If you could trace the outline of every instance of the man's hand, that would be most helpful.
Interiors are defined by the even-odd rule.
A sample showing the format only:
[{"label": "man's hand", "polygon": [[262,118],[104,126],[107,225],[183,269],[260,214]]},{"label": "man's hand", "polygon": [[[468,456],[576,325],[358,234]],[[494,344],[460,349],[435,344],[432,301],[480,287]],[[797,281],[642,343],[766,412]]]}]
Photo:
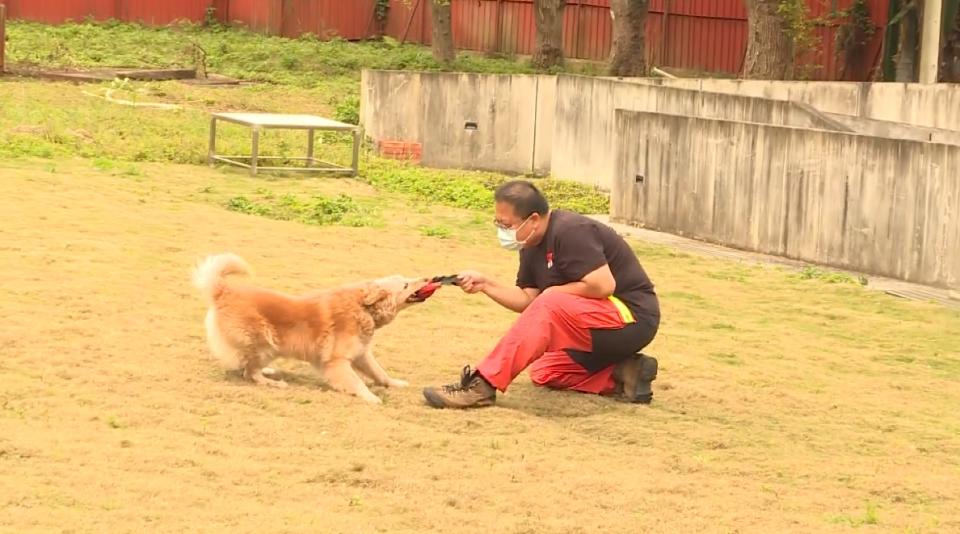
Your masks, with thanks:
[{"label": "man's hand", "polygon": [[469,294],[473,294],[484,291],[489,281],[486,276],[476,271],[463,271],[458,274],[459,287],[465,292]]}]

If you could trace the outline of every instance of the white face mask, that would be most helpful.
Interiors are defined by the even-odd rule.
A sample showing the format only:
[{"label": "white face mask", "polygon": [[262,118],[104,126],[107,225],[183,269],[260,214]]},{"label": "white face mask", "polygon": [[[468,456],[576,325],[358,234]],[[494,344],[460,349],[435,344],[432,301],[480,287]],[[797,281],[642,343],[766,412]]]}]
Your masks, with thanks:
[{"label": "white face mask", "polygon": [[515,251],[521,249],[526,241],[521,242],[516,239],[517,231],[530,219],[528,218],[515,229],[507,229],[500,227],[497,228],[497,235],[501,246],[505,249]]}]

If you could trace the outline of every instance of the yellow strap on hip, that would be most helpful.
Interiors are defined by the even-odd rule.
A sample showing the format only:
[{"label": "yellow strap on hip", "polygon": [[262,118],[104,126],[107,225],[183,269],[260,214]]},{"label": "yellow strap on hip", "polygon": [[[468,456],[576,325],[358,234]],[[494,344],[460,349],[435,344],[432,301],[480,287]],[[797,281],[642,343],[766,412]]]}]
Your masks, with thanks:
[{"label": "yellow strap on hip", "polygon": [[626,305],[619,299],[612,295],[607,298],[613,303],[625,324],[630,324],[635,322],[635,319],[632,313]]}]

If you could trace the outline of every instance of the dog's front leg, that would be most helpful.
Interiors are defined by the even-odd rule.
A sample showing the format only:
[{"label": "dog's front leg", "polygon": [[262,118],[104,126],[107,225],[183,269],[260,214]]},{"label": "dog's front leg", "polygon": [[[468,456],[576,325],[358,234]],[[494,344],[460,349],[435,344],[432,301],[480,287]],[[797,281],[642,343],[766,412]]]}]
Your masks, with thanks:
[{"label": "dog's front leg", "polygon": [[408,381],[391,378],[375,359],[373,355],[371,347],[367,347],[364,353],[356,358],[353,364],[358,370],[373,379],[376,384],[388,387],[397,387],[395,388],[405,387],[409,385]]},{"label": "dog's front leg", "polygon": [[[259,367],[259,360],[248,361],[248,362],[244,369],[244,377],[258,385],[266,385],[276,387],[284,388],[288,386],[286,382],[280,379],[272,379],[264,375],[264,368]],[[274,374],[273,370],[271,369],[269,374]]]},{"label": "dog's front leg", "polygon": [[382,400],[371,392],[354,370],[348,360],[342,359],[338,359],[325,365],[322,372],[330,386],[339,391],[350,394],[355,395],[368,402],[376,404],[382,404]]}]

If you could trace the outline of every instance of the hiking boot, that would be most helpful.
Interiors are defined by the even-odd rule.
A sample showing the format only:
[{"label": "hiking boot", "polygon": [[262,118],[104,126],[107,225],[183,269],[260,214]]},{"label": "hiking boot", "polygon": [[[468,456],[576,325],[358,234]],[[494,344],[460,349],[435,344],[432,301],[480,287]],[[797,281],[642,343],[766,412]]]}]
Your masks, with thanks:
[{"label": "hiking boot", "polygon": [[460,409],[493,405],[496,398],[496,389],[487,382],[478,372],[471,370],[470,366],[465,366],[462,371],[460,382],[437,387],[428,387],[423,390],[423,394],[428,404],[435,408],[456,408]]},{"label": "hiking boot", "polygon": [[658,361],[653,357],[639,353],[629,358],[615,367],[613,375],[616,383],[617,391],[626,402],[648,404],[652,401],[653,394],[652,389],[652,381],[656,379],[658,368]]}]

